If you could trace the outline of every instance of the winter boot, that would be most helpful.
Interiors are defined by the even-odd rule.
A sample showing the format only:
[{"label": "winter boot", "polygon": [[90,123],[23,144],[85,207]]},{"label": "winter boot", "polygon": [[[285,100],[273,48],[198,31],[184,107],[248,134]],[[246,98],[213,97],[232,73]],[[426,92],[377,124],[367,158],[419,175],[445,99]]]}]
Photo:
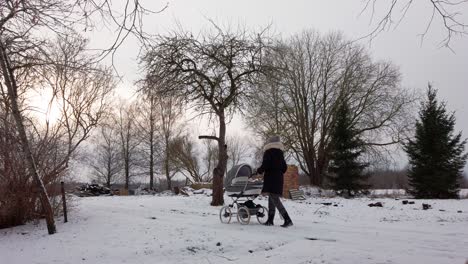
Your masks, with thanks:
[{"label": "winter boot", "polygon": [[286,211],[285,210],[282,214],[282,215],[284,219],[284,224],[280,226],[286,228],[290,226],[293,226],[293,223],[291,219]]},{"label": "winter boot", "polygon": [[263,224],[266,226],[272,226],[274,225],[274,221],[275,211],[271,212],[270,210],[268,213],[268,218],[266,222]]}]

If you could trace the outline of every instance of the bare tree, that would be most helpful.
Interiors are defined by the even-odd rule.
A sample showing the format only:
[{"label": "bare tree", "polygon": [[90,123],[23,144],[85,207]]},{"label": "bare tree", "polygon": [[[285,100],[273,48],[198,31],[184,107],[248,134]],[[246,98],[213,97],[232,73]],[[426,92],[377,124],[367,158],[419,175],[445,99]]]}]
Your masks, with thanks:
[{"label": "bare tree", "polygon": [[95,141],[93,151],[89,156],[88,162],[92,168],[94,176],[97,181],[105,184],[109,189],[113,183],[119,182],[123,166],[122,165],[121,153],[119,147],[119,136],[113,127],[105,124],[101,125],[99,133],[95,136],[94,141]]},{"label": "bare tree", "polygon": [[55,233],[56,229],[53,217],[53,212],[46,189],[39,174],[25,127],[23,114],[20,108],[20,91],[32,88],[27,84],[19,83],[19,74],[26,69],[32,71],[39,67],[50,63],[47,56],[43,56],[45,47],[48,39],[69,34],[76,27],[82,27],[86,29],[91,29],[94,21],[98,19],[106,19],[118,28],[118,33],[112,45],[96,56],[96,60],[101,60],[108,54],[113,54],[115,51],[130,34],[136,36],[141,40],[145,39],[142,33],[142,16],[149,11],[144,8],[139,1],[126,1],[125,9],[122,15],[116,13],[110,0],[52,0],[48,1],[36,0],[21,1],[13,0],[2,0],[0,4],[0,65],[2,81],[6,88],[9,102],[7,106],[11,109],[11,114],[14,118],[21,145],[29,175],[33,178],[38,190],[42,206],[44,210],[49,234]]},{"label": "bare tree", "polygon": [[0,228],[4,228],[21,224],[23,224],[28,217],[31,206],[27,204],[31,194],[29,187],[27,171],[23,164],[22,152],[20,150],[19,138],[15,129],[15,121],[11,114],[11,109],[9,105],[10,100],[3,84],[0,84],[0,92],[1,90],[0,104],[0,168]]},{"label": "bare tree", "polygon": [[93,62],[91,58],[86,52],[86,40],[79,38],[67,36],[58,38],[55,45],[51,45],[49,55],[49,59],[55,63],[44,66],[42,70],[42,75],[45,81],[43,85],[46,90],[48,87],[52,94],[49,103],[48,110],[55,107],[60,113],[58,120],[55,120],[55,127],[57,131],[63,131],[66,145],[66,154],[63,158],[63,163],[58,164],[55,173],[60,173],[60,170],[66,170],[71,157],[80,144],[88,138],[91,132],[99,123],[109,110],[109,99],[115,87],[114,77],[109,69],[101,66],[97,63]]},{"label": "bare tree", "polygon": [[171,159],[171,149],[170,145],[173,138],[177,137],[180,132],[180,127],[178,127],[178,124],[180,117],[181,119],[182,111],[181,101],[177,97],[169,95],[157,97],[157,104],[160,122],[158,132],[162,140],[162,149],[161,158],[163,165],[163,171],[166,177],[167,183],[167,187],[170,191],[172,188],[172,179],[175,175],[177,168],[173,168],[170,161]]},{"label": "bare tree", "polygon": [[158,36],[152,48],[146,51],[142,59],[146,72],[146,81],[150,82],[154,79],[175,81],[178,85],[167,87],[161,85],[160,93],[171,92],[185,99],[201,113],[215,114],[219,127],[218,136],[206,136],[200,137],[217,141],[218,147],[218,164],[214,170],[212,206],[223,204],[223,177],[227,166],[226,131],[226,125],[231,114],[235,112],[249,92],[251,82],[261,71],[262,52],[264,45],[262,41],[262,34],[250,34],[244,30],[239,30],[238,32],[224,31],[215,26],[215,31],[206,32],[196,37],[190,32],[176,32],[169,36]]},{"label": "bare tree", "polygon": [[212,182],[214,177],[213,173],[213,169],[215,168],[218,163],[218,157],[219,159],[218,153],[219,153],[217,144],[213,143],[213,141],[206,140],[200,145],[201,151],[201,162],[203,162],[204,166],[201,166],[206,168],[206,170],[203,174],[204,176],[199,179],[203,182]]},{"label": "bare tree", "polygon": [[[23,50],[11,53],[9,57],[3,57],[2,80],[0,84],[6,108],[6,121],[14,117],[14,109],[18,110],[15,124],[7,123],[8,130],[18,131],[18,135],[24,135],[15,143],[22,146],[23,150],[28,153],[27,164],[33,163],[36,174],[32,171],[31,165],[24,171],[25,177],[21,177],[22,186],[28,189],[29,179],[34,174],[35,185],[40,184],[44,187],[40,193],[41,204],[44,208],[50,234],[54,232],[53,213],[52,206],[42,205],[50,200],[47,192],[48,186],[53,186],[67,173],[70,160],[80,144],[89,136],[90,132],[98,123],[107,108],[106,98],[113,88],[112,75],[107,71],[94,62],[90,62],[85,50],[85,42],[76,38],[58,38],[55,44],[50,44],[50,48],[42,48],[40,53],[31,54]],[[48,120],[44,124],[28,114],[28,109],[24,101],[34,85],[38,90],[52,93],[49,110],[52,106],[59,112],[59,118],[52,123]],[[29,200],[31,211],[25,213],[25,217],[36,211],[35,207],[37,196],[33,195]],[[23,124],[18,127],[18,120]],[[29,64],[36,65],[32,69]],[[9,87],[7,92],[4,86]],[[6,54],[5,48],[2,55]],[[24,134],[19,131],[24,130]]]},{"label": "bare tree", "polygon": [[468,1],[462,0],[447,0],[443,1],[435,0],[416,1],[410,0],[394,0],[390,1],[366,0],[361,14],[370,9],[371,15],[371,23],[377,17],[375,25],[372,31],[365,37],[375,38],[379,33],[392,27],[393,26],[398,27],[405,18],[412,7],[419,4],[418,9],[422,9],[423,5],[431,9],[430,13],[426,13],[427,24],[420,34],[421,43],[429,31],[434,25],[434,21],[443,27],[445,31],[445,37],[441,40],[440,44],[450,49],[450,43],[454,36],[459,35],[463,36],[468,34],[468,21],[464,13],[468,7]]},{"label": "bare tree", "polygon": [[169,85],[178,85],[169,81],[165,82],[153,80],[149,82],[142,81],[142,87],[139,91],[142,103],[139,108],[140,116],[139,127],[141,131],[142,142],[150,148],[144,152],[149,153],[150,173],[150,187],[152,184],[154,172],[153,168],[157,158],[161,168],[162,173],[165,175],[168,189],[172,190],[171,180],[175,175],[177,169],[172,167],[171,160],[170,146],[171,142],[174,138],[178,137],[182,130],[180,121],[183,114],[183,105],[180,98],[170,93],[161,94],[156,91],[163,90]]},{"label": "bare tree", "polygon": [[201,144],[197,144],[191,139],[189,135],[180,135],[172,140],[170,146],[171,162],[178,173],[181,173],[190,183],[213,182],[212,168],[217,165],[217,145],[212,143],[212,141],[205,141]]},{"label": "bare tree", "polygon": [[162,143],[158,133],[159,129],[159,117],[160,115],[158,107],[158,100],[155,94],[150,93],[146,93],[141,95],[141,96],[137,110],[139,114],[136,119],[137,130],[138,130],[137,134],[141,142],[140,146],[144,157],[142,166],[148,168],[150,180],[150,190],[154,190],[154,186],[155,170],[158,164],[157,159],[161,154]]},{"label": "bare tree", "polygon": [[243,137],[237,134],[235,134],[227,137],[227,141],[228,159],[229,169],[243,161],[249,156],[249,152],[253,149],[249,146],[249,142],[248,140],[245,136]]},{"label": "bare tree", "polygon": [[312,184],[321,185],[324,173],[328,164],[328,151],[330,140],[330,129],[334,123],[335,113],[341,97],[350,102],[354,115],[352,119],[369,148],[400,143],[402,133],[406,132],[407,108],[412,99],[399,85],[399,72],[392,64],[385,62],[373,62],[363,48],[347,41],[339,34],[330,34],[323,37],[316,33],[308,31],[279,43],[269,56],[272,72],[268,74],[262,87],[251,102],[247,118],[259,135],[265,137],[270,133],[281,134],[294,159],[298,161],[301,168],[310,178]]},{"label": "bare tree", "polygon": [[27,136],[18,102],[18,88],[14,73],[15,69],[10,60],[10,57],[3,39],[0,39],[0,64],[4,82],[8,92],[8,97],[10,101],[9,105],[11,108],[13,116],[16,122],[17,129],[20,137],[22,147],[27,163],[28,168],[39,189],[41,202],[45,212],[47,225],[49,234],[55,234],[56,229],[53,217],[53,210],[50,204],[48,195],[44,185],[38,172]]},{"label": "bare tree", "polygon": [[[53,210],[48,204],[49,198],[46,191],[44,183],[47,184],[67,170],[69,161],[71,156],[81,142],[87,138],[90,130],[96,125],[103,108],[95,109],[95,107],[103,106],[102,99],[112,87],[105,86],[108,90],[103,90],[101,86],[94,86],[98,81],[90,81],[86,87],[82,84],[90,79],[83,78],[84,75],[74,76],[76,83],[59,83],[50,82],[42,83],[46,88],[50,84],[51,91],[56,97],[63,100],[62,116],[63,120],[59,120],[59,124],[54,127],[49,132],[49,125],[47,125],[45,134],[40,135],[44,137],[38,144],[37,149],[51,148],[52,144],[67,144],[67,150],[61,153],[60,161],[56,157],[52,163],[44,161],[47,155],[42,155],[43,159],[35,159],[34,151],[26,132],[23,120],[24,116],[17,101],[22,100],[18,98],[19,89],[17,72],[28,63],[39,63],[33,61],[28,62],[19,60],[24,54],[13,53],[10,57],[6,48],[2,45],[0,54],[3,81],[8,90],[9,105],[16,120],[16,128],[20,136],[22,148],[29,166],[28,170],[35,180],[36,184],[40,186],[40,197],[47,220],[49,233],[55,233],[55,228],[53,217]],[[33,72],[34,76],[48,80],[48,76],[54,76],[55,81],[62,81],[62,76],[55,66],[62,64],[59,68],[77,72],[72,66],[65,64],[70,61],[60,61],[49,52],[48,64],[40,66],[47,69],[48,75]],[[89,101],[81,101],[84,95]],[[62,135],[66,135],[66,139],[62,141]],[[74,56],[69,53],[63,56]],[[39,176],[40,170],[44,175]],[[61,49],[60,52],[68,52]],[[101,76],[109,76],[107,73]],[[77,85],[79,82],[82,86]],[[30,123],[35,127],[34,123]]]},{"label": "bare tree", "polygon": [[139,146],[140,142],[136,134],[135,123],[135,106],[131,104],[126,104],[123,102],[121,102],[116,114],[115,119],[116,129],[119,136],[120,153],[122,161],[124,172],[123,174],[125,182],[125,189],[128,190],[129,186],[130,180],[135,174],[134,170],[138,163],[137,156],[137,147]]},{"label": "bare tree", "polygon": [[175,138],[171,140],[170,145],[170,162],[176,169],[177,167],[177,172],[181,173],[189,182],[204,182],[204,177],[207,173],[203,173],[199,158],[199,154],[196,150],[195,143],[188,138],[190,137],[183,135]]}]

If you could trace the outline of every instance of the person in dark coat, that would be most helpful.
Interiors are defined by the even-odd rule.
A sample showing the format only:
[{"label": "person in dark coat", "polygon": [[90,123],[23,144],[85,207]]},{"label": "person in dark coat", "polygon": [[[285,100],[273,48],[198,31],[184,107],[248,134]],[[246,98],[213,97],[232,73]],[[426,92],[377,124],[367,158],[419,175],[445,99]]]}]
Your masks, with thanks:
[{"label": "person in dark coat", "polygon": [[264,173],[264,183],[262,193],[268,193],[269,198],[268,199],[268,219],[265,225],[270,226],[274,224],[275,208],[279,211],[285,221],[282,227],[292,226],[293,224],[289,216],[280,199],[283,192],[283,176],[287,169],[287,165],[284,158],[284,152],[283,154],[284,147],[280,140],[280,136],[274,136],[268,139],[263,149],[264,151],[262,165],[257,169],[257,173],[261,174]]}]

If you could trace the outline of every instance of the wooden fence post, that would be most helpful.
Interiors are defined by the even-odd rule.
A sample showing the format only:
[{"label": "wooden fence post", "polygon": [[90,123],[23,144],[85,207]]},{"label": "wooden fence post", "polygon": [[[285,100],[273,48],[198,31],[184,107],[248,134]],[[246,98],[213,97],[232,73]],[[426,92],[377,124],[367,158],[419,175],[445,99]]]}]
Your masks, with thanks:
[{"label": "wooden fence post", "polygon": [[64,222],[66,223],[68,222],[67,215],[67,213],[66,199],[65,192],[64,183],[62,180],[61,185],[62,201],[63,206]]}]

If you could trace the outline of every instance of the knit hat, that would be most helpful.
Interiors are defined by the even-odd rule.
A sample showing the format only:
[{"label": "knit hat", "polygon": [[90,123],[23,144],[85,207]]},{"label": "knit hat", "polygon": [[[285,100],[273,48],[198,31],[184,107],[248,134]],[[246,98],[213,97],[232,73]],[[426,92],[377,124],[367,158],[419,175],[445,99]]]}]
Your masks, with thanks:
[{"label": "knit hat", "polygon": [[284,150],[284,146],[281,141],[280,136],[276,135],[269,137],[263,149],[265,151],[269,149],[277,149]]}]

